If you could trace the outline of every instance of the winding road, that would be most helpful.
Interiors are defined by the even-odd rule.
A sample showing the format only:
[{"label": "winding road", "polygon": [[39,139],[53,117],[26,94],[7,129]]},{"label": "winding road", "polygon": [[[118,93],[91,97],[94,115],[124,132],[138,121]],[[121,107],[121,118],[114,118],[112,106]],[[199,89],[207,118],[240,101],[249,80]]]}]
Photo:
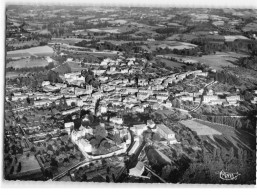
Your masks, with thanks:
[{"label": "winding road", "polygon": [[201,107],[203,100],[204,92],[206,91],[207,87],[208,87],[216,83],[217,83],[217,81],[213,81],[209,83],[204,86],[203,90],[204,90],[201,96],[201,100],[198,106],[194,108],[191,110],[189,111],[192,112],[193,112],[197,110]]}]

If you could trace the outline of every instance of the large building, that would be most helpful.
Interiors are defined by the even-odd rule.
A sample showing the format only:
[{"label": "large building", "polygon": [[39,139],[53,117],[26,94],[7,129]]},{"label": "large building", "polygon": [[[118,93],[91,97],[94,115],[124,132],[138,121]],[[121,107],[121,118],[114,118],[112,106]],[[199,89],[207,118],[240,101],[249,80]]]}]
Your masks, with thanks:
[{"label": "large building", "polygon": [[166,139],[171,142],[176,142],[175,133],[169,128],[163,124],[160,124],[156,125],[156,130],[160,135]]},{"label": "large building", "polygon": [[204,103],[208,103],[214,100],[218,100],[218,96],[212,95],[204,95],[203,97],[203,101]]}]

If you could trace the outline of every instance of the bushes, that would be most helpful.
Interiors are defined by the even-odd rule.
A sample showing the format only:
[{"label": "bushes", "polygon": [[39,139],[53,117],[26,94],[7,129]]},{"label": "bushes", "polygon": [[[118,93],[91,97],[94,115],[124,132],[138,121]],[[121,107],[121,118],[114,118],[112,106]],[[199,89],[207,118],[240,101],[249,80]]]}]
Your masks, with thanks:
[{"label": "bushes", "polygon": [[230,85],[234,85],[239,86],[241,85],[240,78],[232,73],[231,73],[227,71],[221,70],[223,71],[217,71],[216,74],[216,81],[218,81],[222,83],[228,83]]}]

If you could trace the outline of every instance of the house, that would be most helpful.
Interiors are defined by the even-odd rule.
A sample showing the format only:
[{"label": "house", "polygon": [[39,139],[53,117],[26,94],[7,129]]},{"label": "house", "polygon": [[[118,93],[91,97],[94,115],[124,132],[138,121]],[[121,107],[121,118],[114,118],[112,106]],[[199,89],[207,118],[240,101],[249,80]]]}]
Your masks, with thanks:
[{"label": "house", "polygon": [[127,88],[128,93],[133,94],[139,91],[138,90],[137,88],[136,88]]},{"label": "house", "polygon": [[201,102],[201,98],[195,98],[194,102],[199,103]]},{"label": "house", "polygon": [[147,126],[151,128],[153,128],[157,125],[151,120],[147,120]]},{"label": "house", "polygon": [[209,102],[211,106],[212,105],[221,105],[227,101],[224,99],[216,99],[218,100],[213,100]]},{"label": "house", "polygon": [[68,122],[64,124],[65,129],[66,128],[69,128],[74,127],[74,122]]},{"label": "house", "polygon": [[19,94],[21,95],[16,95],[12,96],[12,101],[24,100],[27,99],[28,95],[24,94],[25,95]]},{"label": "house", "polygon": [[[90,127],[84,127],[82,124],[79,129],[79,131],[83,132],[83,135],[88,134],[94,135],[93,134],[93,129]],[[84,119],[83,121],[85,121]]]},{"label": "house", "polygon": [[101,98],[103,94],[101,92],[97,92],[93,94],[92,95],[93,99],[95,99],[96,100]]},{"label": "house", "polygon": [[66,99],[66,102],[68,106],[71,106],[73,102],[76,106],[77,104],[77,98],[69,98],[71,99]]},{"label": "house", "polygon": [[167,100],[169,96],[165,94],[159,94],[157,95],[156,96],[157,100],[163,101]]},{"label": "house", "polygon": [[251,99],[251,103],[256,104],[257,102],[257,97],[254,97],[252,101]]},{"label": "house", "polygon": [[139,124],[141,125],[135,125],[132,127],[131,128],[132,131],[136,133],[135,134],[139,135],[137,136],[142,135],[142,133],[148,129],[147,125],[143,124]]},{"label": "house", "polygon": [[144,107],[140,106],[135,106],[132,108],[132,112],[137,112],[141,113],[144,112]]},{"label": "house", "polygon": [[93,90],[92,86],[88,85],[87,84],[86,89],[76,87],[74,91],[76,96],[87,94],[91,94]]},{"label": "house", "polygon": [[181,99],[183,101],[193,101],[193,97],[191,96],[182,96]]},{"label": "house", "polygon": [[64,124],[65,129],[68,133],[69,134],[70,134],[72,126],[73,127],[74,127],[74,123],[73,122],[69,122]]},{"label": "house", "polygon": [[118,117],[112,117],[111,119],[110,117],[110,122],[112,122],[116,124],[121,124],[119,125],[123,124],[123,119]]},{"label": "house", "polygon": [[50,82],[48,81],[43,81],[42,83],[42,87],[49,85],[50,85]]},{"label": "house", "polygon": [[55,86],[59,88],[59,89],[64,88],[68,87],[67,86],[67,84],[59,83],[55,83]]},{"label": "house", "polygon": [[66,115],[71,114],[75,112],[80,111],[80,108],[79,107],[75,107],[75,108],[70,109],[62,112],[62,115]]},{"label": "house", "polygon": [[49,106],[52,102],[49,100],[41,100],[37,101],[34,101],[34,105],[37,107],[45,106]]},{"label": "house", "polygon": [[212,95],[204,95],[203,98],[203,103],[209,103],[209,102],[214,100],[218,100],[218,96]]},{"label": "house", "polygon": [[137,98],[141,100],[142,101],[146,99],[150,96],[148,93],[139,92],[137,95]]},{"label": "house", "polygon": [[101,105],[100,108],[100,112],[102,113],[106,113],[107,111],[107,106]]},{"label": "house", "polygon": [[132,176],[139,177],[143,174],[144,170],[144,163],[140,161],[139,160],[137,164],[133,169],[132,167],[129,171],[129,175]]},{"label": "house", "polygon": [[157,125],[156,126],[156,130],[157,132],[171,143],[175,143],[177,142],[175,137],[175,133],[169,128],[163,124],[159,124]]},{"label": "house", "polygon": [[225,98],[227,99],[226,100],[229,102],[236,101],[240,101],[240,96],[229,96]]},{"label": "house", "polygon": [[83,153],[84,152],[88,153],[92,152],[93,148],[89,141],[88,141],[84,139],[79,139],[77,142],[77,144],[79,148],[82,152]]}]

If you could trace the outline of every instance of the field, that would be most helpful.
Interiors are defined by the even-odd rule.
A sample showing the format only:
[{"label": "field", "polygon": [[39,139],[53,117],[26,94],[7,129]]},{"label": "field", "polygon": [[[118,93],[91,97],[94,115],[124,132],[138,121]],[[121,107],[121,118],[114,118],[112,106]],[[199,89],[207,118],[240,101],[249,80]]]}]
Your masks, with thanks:
[{"label": "field", "polygon": [[[184,59],[191,60],[195,60],[201,63],[203,63],[210,66],[210,67],[215,69],[218,70],[222,70],[224,66],[225,67],[237,67],[237,65],[233,64],[241,57],[245,57],[248,55],[232,52],[217,52],[216,54],[210,55],[204,55],[201,57],[190,56],[190,58],[184,57],[182,58]],[[181,58],[181,56],[173,54],[170,54],[166,56],[168,56]]]},{"label": "field", "polygon": [[244,36],[240,35],[227,35],[229,36],[224,36],[226,42],[227,41],[233,41],[237,39],[241,39],[248,40],[248,38]]},{"label": "field", "polygon": [[8,42],[7,45],[9,46],[16,47],[20,47],[29,46],[31,47],[40,45],[38,44],[40,43],[36,40],[31,40],[29,41],[23,41],[25,42],[18,41]]},{"label": "field", "polygon": [[220,135],[223,134],[218,131],[210,127],[203,124],[196,122],[198,121],[192,120],[183,120],[185,121],[180,121],[180,123],[191,129],[196,132],[199,136],[206,135]]},{"label": "field", "polygon": [[38,67],[44,67],[48,65],[48,64],[47,60],[43,59],[20,59],[22,60],[18,60],[12,61],[7,63],[6,65],[7,69],[9,67],[13,67],[15,69],[23,68]]},{"label": "field", "polygon": [[84,40],[89,41],[89,39],[72,38],[64,38],[66,39],[60,38],[53,38],[50,40],[54,43],[62,43],[70,45],[74,45],[75,43],[80,42]]},{"label": "field", "polygon": [[167,46],[170,49],[176,49],[180,50],[185,49],[190,49],[198,46],[196,45],[184,42],[174,41],[152,41],[154,42],[149,42],[148,44],[151,48],[152,51],[156,50],[156,48],[160,48],[165,49]]},{"label": "field", "polygon": [[95,16],[93,15],[89,15],[87,16],[81,16],[77,18],[80,20],[85,20],[93,18],[95,18]]},{"label": "field", "polygon": [[166,59],[160,59],[161,62],[164,62],[166,67],[167,67],[176,68],[174,67],[181,68],[184,64],[183,63],[171,61]]},{"label": "field", "polygon": [[198,37],[198,36],[191,34],[184,34],[180,35],[181,40],[187,42],[189,42]]},{"label": "field", "polygon": [[72,72],[78,72],[83,70],[87,68],[84,68],[80,67],[78,63],[74,62],[68,62],[69,67],[70,67]]},{"label": "field", "polygon": [[180,40],[181,35],[179,34],[175,34],[165,39],[168,41],[173,41]]},{"label": "field", "polygon": [[25,74],[17,72],[6,72],[5,78],[7,79],[8,77],[10,79],[22,76],[25,76]]},{"label": "field", "polygon": [[248,23],[245,27],[244,26],[242,30],[246,32],[249,31],[257,31],[257,21],[254,22],[250,23]]},{"label": "field", "polygon": [[105,41],[115,45],[120,45],[133,42],[136,43],[141,43],[141,41],[128,41],[120,40],[122,41],[110,40],[103,40],[101,41]]},{"label": "field", "polygon": [[108,33],[117,34],[122,33],[118,30],[120,29],[89,29],[86,31],[97,33],[103,32]]},{"label": "field", "polygon": [[125,20],[115,20],[113,21],[108,21],[108,23],[115,24],[126,24],[128,22]]},{"label": "field", "polygon": [[209,128],[215,129],[217,131],[222,133],[222,135],[213,135],[212,137],[208,136],[200,136],[203,138],[213,145],[218,146],[222,148],[226,148],[228,150],[232,147],[237,150],[239,148],[241,148],[249,150],[255,150],[256,144],[255,136],[252,135],[244,131],[240,131],[235,129],[232,127],[222,125],[205,121],[195,119],[194,121],[198,123],[199,124],[207,126]]},{"label": "field", "polygon": [[18,57],[22,54],[26,54],[40,56],[52,56],[54,52],[52,48],[48,46],[38,46],[40,47],[35,47],[27,49],[18,50],[12,51],[7,52],[7,58],[10,57]]}]

